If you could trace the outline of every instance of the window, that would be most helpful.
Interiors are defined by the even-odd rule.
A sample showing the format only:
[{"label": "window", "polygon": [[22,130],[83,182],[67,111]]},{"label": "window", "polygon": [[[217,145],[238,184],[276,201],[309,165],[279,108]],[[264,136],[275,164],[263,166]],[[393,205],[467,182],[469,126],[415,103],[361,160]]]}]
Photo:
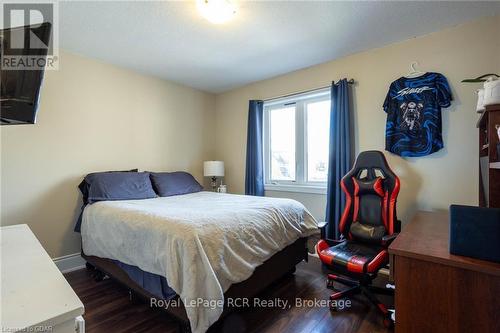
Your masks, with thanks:
[{"label": "window", "polygon": [[264,103],[264,152],[265,174],[265,186],[267,190],[289,191],[325,193],[328,173],[329,140],[330,104],[330,92],[328,88],[284,98],[272,100]]}]

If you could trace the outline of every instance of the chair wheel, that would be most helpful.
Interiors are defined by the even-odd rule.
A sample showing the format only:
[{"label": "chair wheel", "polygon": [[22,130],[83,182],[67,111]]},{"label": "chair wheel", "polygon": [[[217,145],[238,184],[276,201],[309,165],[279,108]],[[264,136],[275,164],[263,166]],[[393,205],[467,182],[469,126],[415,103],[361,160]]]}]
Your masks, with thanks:
[{"label": "chair wheel", "polygon": [[333,280],[329,279],[327,279],[326,286],[329,289],[335,290],[334,283],[333,285]]},{"label": "chair wheel", "polygon": [[85,267],[86,265],[86,269],[90,271],[95,269],[95,267],[91,264],[87,262],[86,261]]},{"label": "chair wheel", "polygon": [[128,292],[129,300],[130,302],[134,302],[134,303],[138,301],[139,300],[137,295],[136,294],[133,290],[129,289]]},{"label": "chair wheel", "polygon": [[389,318],[384,318],[383,323],[384,327],[390,329],[388,328],[392,328],[394,326],[394,322]]},{"label": "chair wheel", "polygon": [[106,274],[98,270],[95,270],[94,274],[93,275],[94,279],[96,282],[100,282],[107,278]]}]

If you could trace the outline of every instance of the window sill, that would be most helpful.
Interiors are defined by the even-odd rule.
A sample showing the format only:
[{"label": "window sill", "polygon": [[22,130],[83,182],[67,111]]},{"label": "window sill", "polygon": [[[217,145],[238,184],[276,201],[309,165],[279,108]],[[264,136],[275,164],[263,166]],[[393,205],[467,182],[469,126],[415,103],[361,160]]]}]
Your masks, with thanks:
[{"label": "window sill", "polygon": [[305,193],[318,194],[326,195],[327,193],[327,188],[322,186],[295,185],[281,185],[269,184],[265,184],[264,188],[266,191],[289,192]]}]

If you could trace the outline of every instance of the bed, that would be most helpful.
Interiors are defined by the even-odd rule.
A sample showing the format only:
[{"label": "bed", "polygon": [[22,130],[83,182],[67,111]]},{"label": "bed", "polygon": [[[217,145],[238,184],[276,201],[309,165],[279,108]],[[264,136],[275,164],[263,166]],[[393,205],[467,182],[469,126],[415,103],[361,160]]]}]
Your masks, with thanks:
[{"label": "bed", "polygon": [[[238,297],[251,298],[282,276],[294,270],[296,264],[307,258],[306,239],[317,231],[317,223],[304,206],[295,200],[204,192],[139,200],[101,201],[88,206],[84,209],[81,229],[83,257],[92,265],[124,284],[138,295],[148,299],[156,299],[160,296],[147,290],[133,279],[126,268],[132,266],[146,273],[163,277],[175,294],[172,299],[179,299],[181,305],[164,307],[165,310],[179,319],[184,329],[197,333],[205,332],[211,325],[231,310],[224,302],[225,299]],[[209,306],[183,306],[199,300],[211,301]]]}]

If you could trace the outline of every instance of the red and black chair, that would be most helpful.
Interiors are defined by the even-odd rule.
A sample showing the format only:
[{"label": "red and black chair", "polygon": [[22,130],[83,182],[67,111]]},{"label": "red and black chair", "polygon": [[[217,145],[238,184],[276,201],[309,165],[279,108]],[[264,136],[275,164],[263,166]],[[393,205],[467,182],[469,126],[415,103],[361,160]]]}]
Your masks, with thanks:
[{"label": "red and black chair", "polygon": [[[334,280],[351,288],[333,293],[330,297],[331,301],[335,301],[356,293],[363,293],[385,315],[384,324],[390,325],[390,314],[386,306],[375,297],[373,293],[384,294],[393,294],[393,289],[381,288],[373,286],[372,282],[379,270],[388,264],[388,246],[395,238],[400,229],[400,223],[397,219],[396,212],[396,202],[400,186],[399,179],[389,166],[383,154],[378,151],[367,151],[359,154],[353,168],[341,179],[341,187],[346,196],[346,205],[339,223],[339,230],[342,236],[340,240],[327,240],[325,236],[326,223],[320,223],[321,237],[316,249],[320,259],[327,268],[338,274],[328,274],[327,286],[332,290]],[[335,310],[335,302],[331,302],[332,309]]]}]

